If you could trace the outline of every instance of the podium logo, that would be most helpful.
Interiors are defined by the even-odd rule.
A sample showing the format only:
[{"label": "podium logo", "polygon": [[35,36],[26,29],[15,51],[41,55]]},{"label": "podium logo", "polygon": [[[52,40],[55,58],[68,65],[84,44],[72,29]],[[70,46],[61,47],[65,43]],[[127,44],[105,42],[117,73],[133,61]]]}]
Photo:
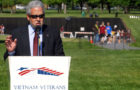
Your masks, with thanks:
[{"label": "podium logo", "polygon": [[37,74],[42,75],[48,75],[55,76],[59,76],[63,74],[64,74],[64,73],[56,71],[57,70],[53,70],[45,67],[37,68],[33,68],[29,69],[25,67],[20,67],[18,70],[21,72],[17,73],[21,76],[25,75],[29,73],[37,70]]}]

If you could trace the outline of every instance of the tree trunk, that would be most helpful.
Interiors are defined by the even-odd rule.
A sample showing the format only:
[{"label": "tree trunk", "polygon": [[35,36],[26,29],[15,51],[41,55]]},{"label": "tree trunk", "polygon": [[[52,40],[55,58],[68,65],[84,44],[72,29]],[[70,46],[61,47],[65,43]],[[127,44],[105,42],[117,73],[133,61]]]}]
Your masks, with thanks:
[{"label": "tree trunk", "polygon": [[124,14],[127,14],[128,12],[128,7],[124,7]]},{"label": "tree trunk", "polygon": [[117,8],[117,12],[119,12],[120,8],[118,4]]},{"label": "tree trunk", "polygon": [[129,5],[128,7],[128,13],[130,13],[130,11],[131,7]]},{"label": "tree trunk", "polygon": [[101,0],[100,3],[101,3],[100,7],[101,9],[101,13],[103,13],[104,5],[105,1],[103,0]]},{"label": "tree trunk", "polygon": [[88,14],[89,12],[89,7],[87,3],[85,4],[87,9],[86,11],[87,11]]},{"label": "tree trunk", "polygon": [[83,2],[81,0],[80,4],[81,10],[81,14],[82,12]]},{"label": "tree trunk", "polygon": [[103,13],[103,3],[101,3],[100,6],[101,13]]},{"label": "tree trunk", "polygon": [[72,10],[74,10],[74,4],[73,0],[72,1]]},{"label": "tree trunk", "polygon": [[0,13],[4,12],[3,11],[3,5],[1,4],[3,4],[2,0],[1,0],[0,5]]},{"label": "tree trunk", "polygon": [[3,8],[1,6],[0,8],[0,13],[4,12],[3,11]]},{"label": "tree trunk", "polygon": [[107,6],[109,14],[111,13],[110,3],[107,3]]},{"label": "tree trunk", "polygon": [[15,13],[16,11],[16,7],[15,6],[11,6],[10,8],[11,10],[11,14]]},{"label": "tree trunk", "polygon": [[61,4],[58,4],[58,13],[62,12],[61,11]]},{"label": "tree trunk", "polygon": [[59,8],[59,6],[57,10],[58,10],[58,13],[60,13]]},{"label": "tree trunk", "polygon": [[68,5],[64,4],[64,14],[68,13],[67,12],[67,6]]},{"label": "tree trunk", "polygon": [[11,13],[12,14],[13,14],[13,10],[12,7],[10,7],[11,11],[10,9]]}]

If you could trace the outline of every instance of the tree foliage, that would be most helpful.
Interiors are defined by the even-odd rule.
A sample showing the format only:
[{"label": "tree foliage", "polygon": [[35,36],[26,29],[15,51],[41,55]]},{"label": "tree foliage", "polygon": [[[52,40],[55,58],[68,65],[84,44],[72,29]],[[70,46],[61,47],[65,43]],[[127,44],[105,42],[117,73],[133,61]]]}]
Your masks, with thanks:
[{"label": "tree foliage", "polygon": [[[79,5],[81,7],[81,11],[83,6],[83,5],[88,4],[89,6],[95,8],[93,7],[98,7],[100,6],[103,11],[104,6],[107,6],[108,11],[109,9],[109,13],[111,12],[110,8],[113,7],[122,7],[126,13],[128,12],[130,8],[135,7],[139,7],[140,3],[140,0],[41,0],[44,4],[51,5],[57,5],[58,7],[58,11],[61,10],[61,4],[63,3],[68,6],[74,7],[74,5]],[[13,9],[11,8],[17,4],[26,5],[27,5],[28,2],[32,0],[0,0],[0,12],[2,12],[3,8],[10,8]]]}]

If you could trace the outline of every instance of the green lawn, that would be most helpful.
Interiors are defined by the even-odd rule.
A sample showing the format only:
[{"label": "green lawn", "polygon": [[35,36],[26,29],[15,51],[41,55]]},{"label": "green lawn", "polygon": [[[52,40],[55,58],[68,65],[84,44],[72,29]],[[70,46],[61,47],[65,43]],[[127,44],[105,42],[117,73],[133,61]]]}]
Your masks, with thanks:
[{"label": "green lawn", "polygon": [[[46,13],[45,17],[66,17],[70,16],[75,17],[81,17],[81,14],[80,10],[69,10],[68,9],[67,14],[62,13],[64,12],[58,13],[57,10],[46,10],[45,13]],[[21,11],[23,12],[19,11],[16,13],[11,14],[9,13],[0,13],[0,17],[26,17],[26,15],[25,11]]]},{"label": "green lawn", "polygon": [[[47,10],[45,11],[46,15],[45,17],[66,17],[70,16],[75,17],[83,17],[81,15],[81,11],[79,10],[69,10],[68,8],[67,13],[67,14],[62,13],[64,12],[58,13],[58,11],[56,10]],[[95,10],[90,10],[88,14],[87,11],[85,11],[86,15],[85,17],[89,17],[89,13],[96,13],[94,12],[98,13],[99,17],[106,17],[110,18],[111,17],[115,17],[115,11],[116,13],[115,9],[114,12],[112,9],[111,14],[110,13],[109,15],[107,10],[104,10],[102,13],[98,8],[97,10],[93,9]],[[17,12],[12,14],[11,14],[9,10],[4,10],[4,13],[0,13],[0,17],[26,17],[26,15],[25,12],[26,14],[25,10],[17,10]],[[129,13],[136,13],[136,15],[140,15],[140,11],[132,11]],[[123,11],[119,11],[119,15],[123,15]]]},{"label": "green lawn", "polygon": [[[66,52],[66,56],[72,56],[72,59],[70,73],[69,90],[140,90],[140,50],[114,50],[104,49],[90,44],[87,40],[71,39],[63,39],[65,54]],[[8,62],[3,60],[3,55],[5,51],[5,48],[4,43],[0,43],[0,90],[9,90],[9,77],[8,66]],[[137,41],[131,45],[135,46],[140,47],[140,39],[139,34],[140,36],[140,31],[139,26],[140,20],[133,19],[129,19],[129,15],[132,15],[130,14],[119,14],[119,16],[126,24],[131,30],[132,34],[136,40]],[[49,18],[52,14],[52,17],[58,16],[63,17],[70,16],[81,17],[80,11],[69,11],[67,15],[61,14],[57,14],[57,12],[51,11],[47,11],[48,15],[45,16]],[[24,13],[16,14],[8,14],[4,13],[6,14],[0,14],[0,17],[8,16],[13,17],[25,17]],[[116,16],[112,13],[112,14],[103,13],[105,14],[99,13],[100,18],[101,17],[112,17]],[[6,38],[0,35],[0,40],[4,40]],[[134,15],[140,16],[140,14],[131,14]],[[85,16],[88,17],[88,16],[89,15]]]},{"label": "green lawn", "polygon": [[[130,19],[129,16],[134,14],[129,14],[131,15],[122,15],[121,17],[127,26],[131,31],[134,38],[135,38],[136,42],[131,45],[135,46],[140,47],[140,28],[139,30],[140,22],[140,18],[138,19]],[[140,14],[135,14],[133,15],[140,16]]]},{"label": "green lawn", "polygon": [[[138,50],[116,50],[100,49],[96,47],[92,46],[87,42],[86,41],[81,42],[81,48],[79,48],[78,43],[71,41],[69,42],[64,42],[64,46],[66,54],[72,56],[71,70],[70,73],[70,81],[69,85],[70,90],[139,90],[140,88],[140,71],[139,73],[140,65],[140,54],[139,56],[140,51]],[[73,45],[73,46],[70,45],[74,44]]]},{"label": "green lawn", "polygon": [[0,41],[4,41],[8,35],[6,35],[0,34]]},{"label": "green lawn", "polygon": [[[100,48],[90,44],[87,40],[80,40],[80,41],[76,39],[64,39],[63,41],[64,45],[64,49],[66,54],[66,56],[72,56],[71,67],[70,71],[69,84],[69,90],[140,90],[140,54],[139,56],[140,50],[111,50]],[[0,70],[0,90],[8,90],[9,88],[9,80],[8,65],[8,61],[4,62],[2,57],[5,50],[4,44],[0,44]]]}]

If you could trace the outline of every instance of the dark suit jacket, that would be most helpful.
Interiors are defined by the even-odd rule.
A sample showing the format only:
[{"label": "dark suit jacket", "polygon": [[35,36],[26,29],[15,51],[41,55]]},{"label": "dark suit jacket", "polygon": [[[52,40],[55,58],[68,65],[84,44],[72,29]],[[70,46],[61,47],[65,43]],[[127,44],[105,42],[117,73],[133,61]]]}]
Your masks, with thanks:
[{"label": "dark suit jacket", "polygon": [[[43,25],[43,45],[42,49],[43,47],[42,52],[43,56],[64,56],[63,46],[62,43],[62,39],[61,41],[59,30],[56,29],[52,27],[45,25]],[[28,27],[26,26],[27,27],[20,28],[13,30],[12,36],[14,41],[15,38],[17,38],[17,46],[15,50],[16,53],[14,54],[17,56],[29,56],[31,55],[30,51],[29,36],[28,31]],[[8,56],[8,52],[6,52],[4,56],[4,58],[5,60]]]}]

